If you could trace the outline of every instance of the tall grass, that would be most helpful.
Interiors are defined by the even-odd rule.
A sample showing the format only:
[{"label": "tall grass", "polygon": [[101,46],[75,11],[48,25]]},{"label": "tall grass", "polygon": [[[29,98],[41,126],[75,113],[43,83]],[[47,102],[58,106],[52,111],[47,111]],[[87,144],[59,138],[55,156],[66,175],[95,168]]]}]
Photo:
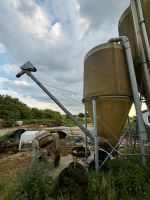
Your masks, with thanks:
[{"label": "tall grass", "polygon": [[4,200],[40,200],[44,199],[48,196],[49,186],[48,171],[45,167],[45,164],[36,162],[30,166],[25,169],[18,177],[15,184],[7,191],[6,191],[4,196]]},{"label": "tall grass", "polygon": [[89,175],[89,179],[88,184],[85,188],[85,186],[80,186],[80,190],[78,189],[70,194],[66,194],[65,196],[59,196],[58,200],[71,200],[75,199],[80,200],[84,199],[89,200],[149,200],[150,198],[150,169],[149,165],[146,167],[144,167],[134,159],[119,158],[112,160],[109,164],[109,170],[107,173],[101,172],[91,172]]},{"label": "tall grass", "polygon": [[117,158],[110,161],[109,166],[109,170],[106,172],[89,172],[89,178],[88,183],[83,185],[78,185],[74,190],[67,194],[63,195],[59,192],[59,187],[56,179],[52,184],[49,183],[48,172],[45,165],[38,163],[33,164],[20,174],[15,185],[11,189],[6,192],[4,200],[44,200],[48,197],[54,197],[58,200],[150,200],[150,164],[148,161],[148,166],[144,167],[134,158]]}]

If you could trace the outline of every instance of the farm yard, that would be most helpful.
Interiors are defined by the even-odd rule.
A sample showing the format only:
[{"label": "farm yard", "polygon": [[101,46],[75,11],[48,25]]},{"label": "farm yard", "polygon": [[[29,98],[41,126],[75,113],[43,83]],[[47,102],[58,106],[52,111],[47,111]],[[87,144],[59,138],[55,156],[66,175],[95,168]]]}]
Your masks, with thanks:
[{"label": "farm yard", "polygon": [[0,35],[0,200],[150,200],[150,194],[150,11],[150,0],[96,0],[92,1],[82,0],[57,0],[53,1],[43,0],[1,0],[0,7],[0,24],[1,28]]}]

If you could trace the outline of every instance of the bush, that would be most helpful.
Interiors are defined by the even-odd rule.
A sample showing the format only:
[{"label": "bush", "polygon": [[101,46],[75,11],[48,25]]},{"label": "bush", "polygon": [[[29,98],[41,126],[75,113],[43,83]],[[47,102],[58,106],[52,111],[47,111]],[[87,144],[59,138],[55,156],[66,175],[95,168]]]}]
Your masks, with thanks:
[{"label": "bush", "polygon": [[48,172],[45,167],[45,164],[41,164],[37,162],[34,163],[23,171],[19,176],[16,182],[12,188],[4,195],[4,200],[40,200],[45,199],[48,195],[49,187]]}]

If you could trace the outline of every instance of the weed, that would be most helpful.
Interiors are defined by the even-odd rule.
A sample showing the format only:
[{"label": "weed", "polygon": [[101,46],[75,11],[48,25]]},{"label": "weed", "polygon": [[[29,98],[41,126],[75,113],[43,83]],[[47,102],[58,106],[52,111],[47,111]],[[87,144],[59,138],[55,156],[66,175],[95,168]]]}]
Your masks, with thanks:
[{"label": "weed", "polygon": [[16,182],[7,192],[4,196],[4,200],[38,200],[45,199],[49,192],[49,186],[48,173],[43,163],[41,164],[36,162],[34,163],[23,171],[18,177],[17,181]]}]

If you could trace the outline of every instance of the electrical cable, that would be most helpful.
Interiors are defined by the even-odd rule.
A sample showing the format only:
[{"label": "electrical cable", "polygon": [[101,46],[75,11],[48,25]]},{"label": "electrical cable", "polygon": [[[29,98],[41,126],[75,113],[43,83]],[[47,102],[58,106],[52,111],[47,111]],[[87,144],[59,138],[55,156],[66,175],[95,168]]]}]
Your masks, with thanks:
[{"label": "electrical cable", "polygon": [[[80,102],[76,100],[66,96],[62,94],[60,94],[60,92],[54,90],[50,90],[52,91],[58,94],[58,95],[66,97],[68,101],[68,98],[73,101],[83,106],[84,105]],[[70,109],[73,110],[81,110],[78,108],[79,109],[72,108]],[[72,107],[72,105],[68,105],[71,107]],[[67,107],[69,106],[67,105],[66,105]]]},{"label": "electrical cable", "polygon": [[[82,103],[77,100],[74,99],[68,96],[66,96],[63,94],[62,93],[60,94],[61,93],[55,90],[51,90],[54,92],[55,92],[60,95],[66,98],[68,98],[72,100],[72,101],[76,101],[74,102],[81,104],[79,105],[84,105]],[[47,88],[48,88],[48,87],[47,86]]]},{"label": "electrical cable", "polygon": [[39,78],[38,78],[41,82],[42,80],[43,85],[50,87],[52,87],[56,89],[61,90],[65,92],[71,93],[77,95],[84,97],[83,96],[83,95],[79,93],[68,90],[60,88],[61,87],[57,87],[53,85],[48,83],[48,84],[43,82],[43,80]]}]

